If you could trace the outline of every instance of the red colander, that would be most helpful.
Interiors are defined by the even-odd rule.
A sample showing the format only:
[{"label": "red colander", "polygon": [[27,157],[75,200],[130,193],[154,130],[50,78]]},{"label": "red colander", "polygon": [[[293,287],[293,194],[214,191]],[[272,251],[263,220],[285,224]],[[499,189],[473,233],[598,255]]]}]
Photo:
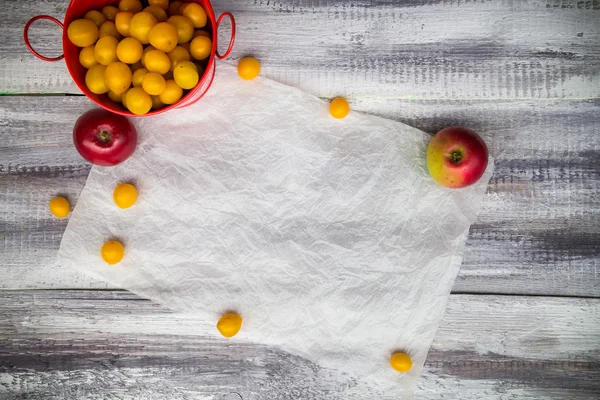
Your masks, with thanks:
[{"label": "red colander", "polygon": [[[29,51],[42,60],[50,62],[59,61],[64,58],[69,72],[77,86],[87,97],[100,106],[112,112],[127,116],[138,116],[128,111],[120,104],[114,102],[105,94],[100,95],[92,93],[85,84],[86,69],[79,63],[79,53],[81,49],[70,42],[67,35],[67,28],[72,21],[83,17],[90,10],[99,10],[108,5],[118,6],[119,0],[71,0],[65,15],[64,23],[53,17],[46,15],[41,15],[31,18],[24,27],[24,40]],[[234,43],[236,30],[234,16],[229,12],[225,12],[216,19],[210,0],[193,0],[202,6],[206,12],[208,21],[205,29],[210,31],[212,35],[212,49],[205,69],[197,85],[186,94],[177,102],[157,110],[153,110],[142,116],[149,116],[159,114],[175,108],[188,106],[199,100],[209,89],[214,78],[216,65],[215,58],[222,60],[228,57],[232,50]],[[41,19],[49,20],[60,26],[63,31],[62,40],[64,54],[54,58],[45,57],[34,50],[29,41],[28,30],[32,23]],[[231,36],[227,50],[223,55],[218,52],[218,30],[222,21],[225,17],[229,17],[231,21]]]}]

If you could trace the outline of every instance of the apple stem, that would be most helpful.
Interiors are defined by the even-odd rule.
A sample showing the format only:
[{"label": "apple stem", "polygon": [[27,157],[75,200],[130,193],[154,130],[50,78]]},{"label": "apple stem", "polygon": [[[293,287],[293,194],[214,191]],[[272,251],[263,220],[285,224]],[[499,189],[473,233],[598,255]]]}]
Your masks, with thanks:
[{"label": "apple stem", "polygon": [[458,165],[463,159],[463,153],[459,150],[452,150],[450,154],[450,160],[453,164]]},{"label": "apple stem", "polygon": [[110,141],[111,135],[111,133],[107,131],[103,130],[101,130],[98,134],[98,139],[101,143],[106,144]]}]

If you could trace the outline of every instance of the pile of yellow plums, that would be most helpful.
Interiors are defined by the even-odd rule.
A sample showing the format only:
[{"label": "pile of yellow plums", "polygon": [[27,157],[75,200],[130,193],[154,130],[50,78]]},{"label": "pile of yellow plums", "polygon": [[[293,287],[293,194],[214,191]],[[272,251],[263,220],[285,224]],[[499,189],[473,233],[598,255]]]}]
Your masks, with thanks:
[{"label": "pile of yellow plums", "polygon": [[207,30],[207,14],[199,3],[163,0],[149,0],[145,8],[140,0],[121,0],[117,7],[107,6],[99,10],[92,10],[86,13],[84,18],[75,20],[68,25],[67,34],[70,41],[81,49],[79,59],[82,66],[87,69],[85,80],[87,88],[93,93],[107,96],[115,102],[120,103],[133,114],[142,115],[179,101],[187,90],[194,88],[199,82],[212,51],[211,33]]}]

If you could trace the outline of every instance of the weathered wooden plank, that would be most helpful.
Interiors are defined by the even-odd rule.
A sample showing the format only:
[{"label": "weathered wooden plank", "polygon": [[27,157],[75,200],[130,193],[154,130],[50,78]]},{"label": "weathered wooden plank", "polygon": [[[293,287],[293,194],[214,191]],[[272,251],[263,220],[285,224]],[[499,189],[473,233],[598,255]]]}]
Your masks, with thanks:
[{"label": "weathered wooden plank", "polygon": [[[470,126],[490,137],[490,147],[496,159],[495,171],[479,218],[472,228],[463,265],[454,289],[458,292],[551,294],[575,296],[600,296],[598,268],[600,264],[600,200],[597,195],[600,184],[600,128],[597,123],[600,101],[516,101],[415,101],[409,100],[381,101],[362,99],[353,102],[353,107],[401,120],[429,132],[454,124]],[[107,287],[104,283],[89,280],[71,271],[52,266],[66,222],[52,218],[46,209],[48,199],[59,193],[68,194],[74,205],[90,168],[71,146],[71,130],[76,116],[92,105],[84,97],[4,97],[0,99],[0,220],[0,263],[4,265],[0,288],[74,288]]]},{"label": "weathered wooden plank", "polygon": [[[214,2],[215,12],[232,11],[239,25],[236,46],[230,62],[235,62],[244,55],[253,54],[261,59],[265,76],[299,87],[319,96],[345,95],[356,98],[367,96],[391,99],[415,98],[422,99],[477,99],[587,98],[600,96],[600,49],[597,44],[600,27],[599,1],[539,0],[524,2],[505,0],[491,2],[454,0],[444,1],[336,0],[222,0]],[[32,57],[21,41],[23,24],[34,14],[49,14],[62,19],[68,0],[22,1],[11,0],[4,5],[11,13],[6,13],[0,39],[5,44],[0,50],[0,92],[27,92],[80,93],[70,78],[63,62],[47,63]],[[59,29],[49,22],[41,22],[32,28],[32,43],[44,54],[55,55],[61,52]],[[227,34],[223,32],[220,39],[225,43]]]},{"label": "weathered wooden plank", "polygon": [[93,105],[83,97],[60,97],[40,98],[39,97],[0,97],[0,136],[3,142],[0,146],[0,261],[2,268],[1,288],[26,287],[87,287],[106,288],[106,284],[75,271],[53,265],[60,240],[68,221],[53,218],[47,209],[49,199],[57,195],[65,195],[74,206],[91,167],[75,150],[72,143],[72,128],[77,116]]},{"label": "weathered wooden plank", "polygon": [[[156,399],[225,398],[236,393],[244,399],[338,399],[345,388],[355,384],[303,359],[273,348],[214,337],[213,328],[193,315],[177,313],[127,292],[99,291],[1,291],[0,299],[0,397],[12,398],[22,396],[31,399],[78,399],[83,398]],[[429,354],[425,372],[415,397],[421,399],[459,398],[464,399],[535,399],[551,397],[557,399],[590,398],[600,392],[600,299],[586,299],[508,296],[452,295],[442,324]],[[354,398],[373,398],[366,387],[361,389]]]}]

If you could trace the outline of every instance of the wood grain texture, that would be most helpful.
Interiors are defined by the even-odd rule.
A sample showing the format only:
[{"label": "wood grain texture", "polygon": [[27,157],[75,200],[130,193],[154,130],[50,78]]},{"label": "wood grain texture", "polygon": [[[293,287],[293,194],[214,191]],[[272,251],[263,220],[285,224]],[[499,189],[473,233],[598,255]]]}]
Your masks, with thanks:
[{"label": "wood grain texture", "polygon": [[[454,289],[455,293],[502,293],[600,297],[600,201],[597,193],[600,183],[600,1],[556,0],[408,0],[214,0],[215,12],[233,11],[238,23],[237,43],[229,63],[251,54],[262,60],[262,74],[325,98],[342,95],[350,99],[353,109],[393,118],[432,133],[448,125],[466,125],[483,133],[497,161],[481,215],[471,230],[463,265]],[[176,313],[123,291],[0,291],[0,399],[255,399],[338,399],[343,387],[356,387],[357,399],[381,398],[356,382],[274,348],[209,338],[210,332],[200,332],[194,316]],[[591,399],[600,396],[600,304],[598,299],[454,294],[450,297],[447,313],[434,342],[415,399]],[[110,288],[107,284],[52,264],[67,222],[49,216],[46,203],[53,195],[64,194],[75,204],[91,167],[77,155],[71,144],[71,128],[77,116],[93,105],[83,97],[0,96],[0,289],[39,288]],[[0,32],[0,93],[79,93],[63,62],[45,63],[29,54],[22,41],[22,27],[32,15],[47,14],[63,19],[69,0],[6,0]],[[41,22],[31,27],[32,44],[46,56],[61,54],[61,31],[51,23]]]},{"label": "wood grain texture", "polygon": [[[213,332],[198,331],[199,320],[194,315],[177,313],[126,292],[116,291],[0,291],[0,398],[55,399],[226,399],[228,394],[237,393],[244,399],[340,399],[341,388],[357,383],[327,371],[306,360],[272,348],[215,337]],[[600,391],[600,300],[509,296],[453,295],[429,355],[426,370],[415,397],[419,399],[510,399],[535,399],[550,397],[557,399],[591,398]],[[374,399],[367,389],[361,388],[355,398]]]},{"label": "wood grain texture", "polygon": [[[376,0],[220,0],[213,3],[217,15],[224,11],[232,11],[237,19],[238,33],[231,63],[250,53],[262,60],[264,75],[320,96],[344,95],[353,98],[366,96],[390,99],[509,99],[594,98],[600,96],[600,49],[597,45],[600,33],[600,2],[568,0],[494,1],[428,0],[406,1]],[[46,63],[30,55],[22,41],[22,29],[28,18],[38,14],[49,14],[63,20],[68,0],[11,0],[4,3],[9,10],[0,33],[0,39],[5,45],[0,48],[0,90],[4,92],[49,93],[80,93],[68,74],[64,62]],[[47,21],[33,26],[31,34],[34,47],[44,54],[53,56],[61,53],[60,29]],[[226,42],[228,32],[222,32],[221,41]]]},{"label": "wood grain texture", "polygon": [[72,143],[72,130],[76,117],[93,104],[82,97],[0,97],[0,136],[4,142],[0,146],[0,262],[3,277],[0,287],[4,288],[21,287],[85,287],[106,288],[106,284],[77,272],[53,266],[61,238],[68,221],[52,217],[48,210],[48,202],[53,196],[61,195],[66,196],[74,207],[91,167],[75,150]]},{"label": "wood grain texture", "polygon": [[[600,109],[600,100],[579,101],[547,100],[541,108],[537,101],[427,101],[399,100],[392,102],[395,111],[381,112],[379,101],[361,100],[352,103],[363,109],[402,121],[432,133],[449,124],[470,126],[485,135],[496,159],[495,171],[480,216],[471,229],[463,264],[454,292],[545,294],[599,297],[600,233],[600,127],[597,122]],[[75,151],[71,143],[71,128],[77,115],[93,105],[83,97],[12,97],[0,97],[0,119],[4,125],[0,131],[0,225],[0,259],[4,267],[0,288],[74,288],[107,287],[107,285],[52,265],[67,221],[57,220],[47,212],[47,200],[58,193],[67,194],[74,205],[86,179],[90,167]]]}]

